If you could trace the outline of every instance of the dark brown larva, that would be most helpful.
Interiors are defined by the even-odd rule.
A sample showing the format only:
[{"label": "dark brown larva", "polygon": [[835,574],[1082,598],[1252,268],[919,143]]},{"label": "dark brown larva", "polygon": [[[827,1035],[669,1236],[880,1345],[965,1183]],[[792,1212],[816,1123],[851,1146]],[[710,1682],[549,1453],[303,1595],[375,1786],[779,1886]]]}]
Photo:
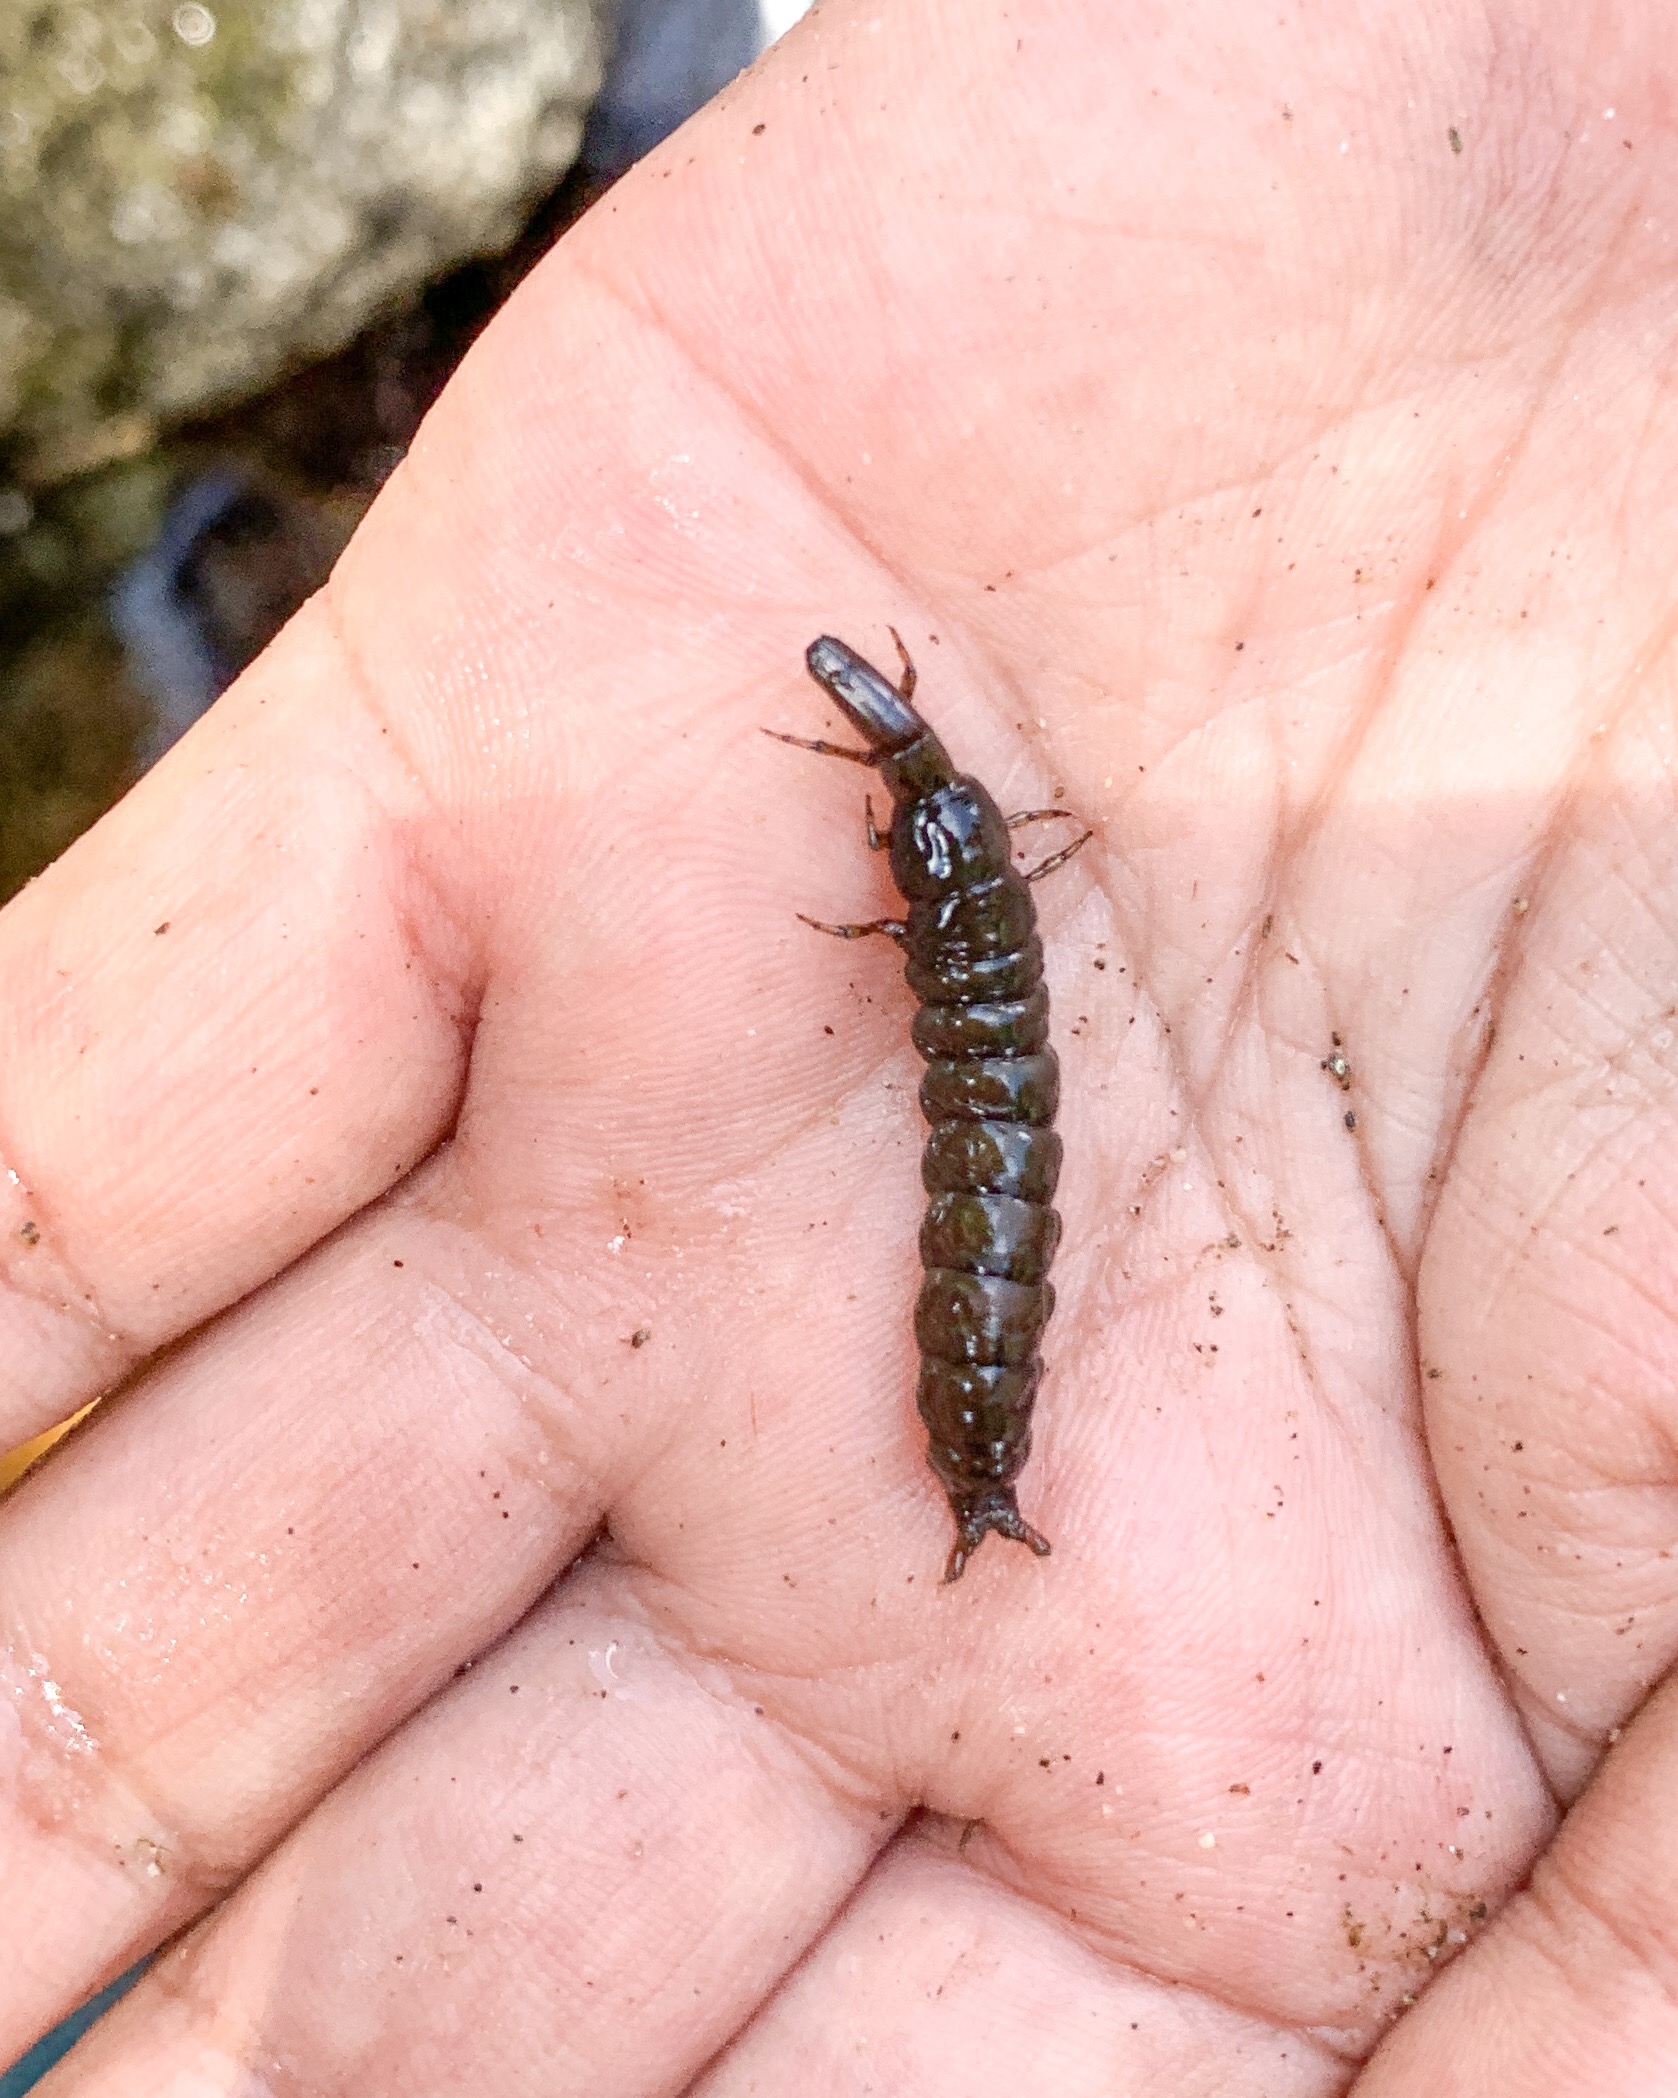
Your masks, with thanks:
[{"label": "dark brown larva", "polygon": [[1068,812],[1040,809],[1005,819],[983,785],[958,773],[939,739],[911,704],[916,673],[899,639],[904,675],[897,687],[841,641],[823,636],[806,650],[808,670],[866,740],[864,752],[773,732],[780,740],[876,768],[894,803],[889,832],[881,836],[868,806],[868,843],[889,848],[893,877],[908,906],[907,918],[848,925],[804,921],[837,937],[890,936],[906,953],[908,982],[919,1000],[912,1037],[927,1066],[919,1097],[930,1131],[921,1166],[929,1200],[919,1242],[925,1273],[914,1320],[921,1356],[917,1405],[930,1437],[929,1462],[948,1495],[958,1531],[944,1579],[953,1581],[990,1530],[1047,1554],[1051,1546],[1019,1514],[1013,1485],[1029,1454],[1031,1414],[1042,1367],[1036,1348],[1055,1301],[1047,1276],[1061,1227],[1052,1202],[1061,1162],[1061,1142],[1053,1127],[1059,1088],[1030,882],[1064,862],[1084,837],[1022,876],[1012,865],[1009,831],[1018,824]]}]

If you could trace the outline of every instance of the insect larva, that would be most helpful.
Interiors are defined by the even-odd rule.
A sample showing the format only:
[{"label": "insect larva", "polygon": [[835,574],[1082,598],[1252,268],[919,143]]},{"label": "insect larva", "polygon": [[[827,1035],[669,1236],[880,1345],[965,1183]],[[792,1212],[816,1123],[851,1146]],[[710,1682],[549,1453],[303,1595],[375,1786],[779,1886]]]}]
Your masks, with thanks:
[{"label": "insect larva", "polygon": [[943,1578],[953,1582],[990,1530],[1048,1554],[1050,1544],[1019,1514],[1014,1483],[1029,1454],[1031,1415],[1042,1367],[1036,1348],[1055,1301],[1047,1276],[1061,1228],[1052,1206],[1063,1147],[1054,1129],[1060,1069],[1048,1039],[1048,1002],[1030,883],[1064,862],[1089,836],[1088,832],[1024,876],[1012,866],[1009,832],[1022,823],[1070,812],[1034,809],[1006,819],[984,786],[957,771],[938,737],[914,708],[915,668],[894,630],[904,671],[896,687],[842,641],[819,637],[806,651],[807,669],[866,740],[863,752],[771,731],[779,740],[875,768],[893,799],[893,814],[882,836],[866,803],[869,847],[889,846],[893,878],[908,907],[906,919],[841,925],[803,919],[838,938],[888,935],[906,952],[908,983],[920,1002],[911,1034],[927,1065],[919,1097],[930,1131],[921,1164],[929,1201],[919,1239],[925,1274],[914,1318],[921,1359],[916,1403],[929,1435],[929,1463],[948,1495],[958,1534]]}]

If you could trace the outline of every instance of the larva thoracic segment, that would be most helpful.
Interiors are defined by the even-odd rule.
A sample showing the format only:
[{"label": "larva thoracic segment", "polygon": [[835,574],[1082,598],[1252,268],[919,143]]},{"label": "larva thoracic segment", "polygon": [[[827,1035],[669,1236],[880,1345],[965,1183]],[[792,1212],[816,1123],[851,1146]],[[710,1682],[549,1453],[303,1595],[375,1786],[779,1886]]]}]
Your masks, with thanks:
[{"label": "larva thoracic segment", "polygon": [[1029,882],[1071,856],[1088,833],[1025,876],[1011,864],[1010,823],[1068,812],[1051,809],[1008,820],[978,781],[958,773],[937,737],[911,704],[916,674],[899,640],[903,680],[897,687],[842,642],[823,636],[807,649],[807,668],[867,742],[863,752],[771,731],[778,739],[877,768],[894,802],[888,842],[893,877],[908,906],[906,919],[841,926],[805,921],[842,937],[886,933],[904,948],[908,982],[920,1003],[911,1035],[927,1064],[919,1099],[930,1130],[921,1165],[929,1202],[920,1235],[924,1277],[914,1317],[921,1362],[916,1403],[929,1435],[929,1463],[947,1492],[958,1532],[944,1579],[954,1581],[983,1537],[993,1530],[1046,1555],[1050,1545],[1018,1512],[1014,1483],[1029,1454],[1031,1414],[1042,1367],[1036,1348],[1055,1301],[1046,1277],[1061,1230],[1052,1202],[1061,1162],[1061,1141],[1052,1126],[1058,1104],[1059,1066],[1048,1040],[1048,1002]]}]

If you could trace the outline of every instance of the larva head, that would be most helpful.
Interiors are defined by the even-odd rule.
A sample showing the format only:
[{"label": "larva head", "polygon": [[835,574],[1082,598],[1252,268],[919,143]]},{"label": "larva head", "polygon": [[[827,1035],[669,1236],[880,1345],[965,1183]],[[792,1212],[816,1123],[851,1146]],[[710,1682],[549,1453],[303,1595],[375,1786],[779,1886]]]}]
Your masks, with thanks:
[{"label": "larva head", "polygon": [[955,770],[945,749],[905,694],[847,644],[829,635],[812,642],[806,652],[806,667],[875,754],[882,781],[900,806],[952,779]]},{"label": "larva head", "polygon": [[926,732],[926,725],[907,699],[884,675],[845,643],[828,635],[811,642],[806,652],[807,669],[866,740],[871,750],[884,754],[905,748]]},{"label": "larva head", "polygon": [[1006,825],[990,795],[973,780],[958,777],[896,808],[891,827],[890,854],[893,877],[901,893],[910,901],[933,900],[1005,874],[1011,865],[1011,847]]}]

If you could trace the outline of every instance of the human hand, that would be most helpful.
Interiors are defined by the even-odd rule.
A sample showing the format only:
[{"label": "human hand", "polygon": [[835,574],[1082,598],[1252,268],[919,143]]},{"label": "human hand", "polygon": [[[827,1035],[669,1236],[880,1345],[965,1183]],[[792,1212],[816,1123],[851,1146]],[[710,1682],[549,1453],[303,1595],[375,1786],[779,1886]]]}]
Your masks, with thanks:
[{"label": "human hand", "polygon": [[[1391,6],[1337,22],[925,0],[882,17],[829,5],[609,197],[523,290],[469,360],[322,596],[143,786],[3,917],[6,1440],[150,1364],[5,1507],[9,2048],[172,1931],[204,1918],[54,2076],[52,2093],[861,2092],[1551,2093],[1665,2088],[1674,1879],[1671,1528],[1675,841],[1669,600],[1665,44],[1631,12],[1443,24]],[[918,654],[927,717],[1008,803],[1065,797],[1098,837],[1041,895],[1064,1086],[1059,1301],[1022,1505],[1054,1556],[992,1541],[942,1590],[949,1526],[911,1408],[919,1131],[899,958],[880,942],[841,950],[796,924],[890,908],[850,775],[756,734],[822,732],[800,650],[820,630],[883,656],[889,620]]]}]

